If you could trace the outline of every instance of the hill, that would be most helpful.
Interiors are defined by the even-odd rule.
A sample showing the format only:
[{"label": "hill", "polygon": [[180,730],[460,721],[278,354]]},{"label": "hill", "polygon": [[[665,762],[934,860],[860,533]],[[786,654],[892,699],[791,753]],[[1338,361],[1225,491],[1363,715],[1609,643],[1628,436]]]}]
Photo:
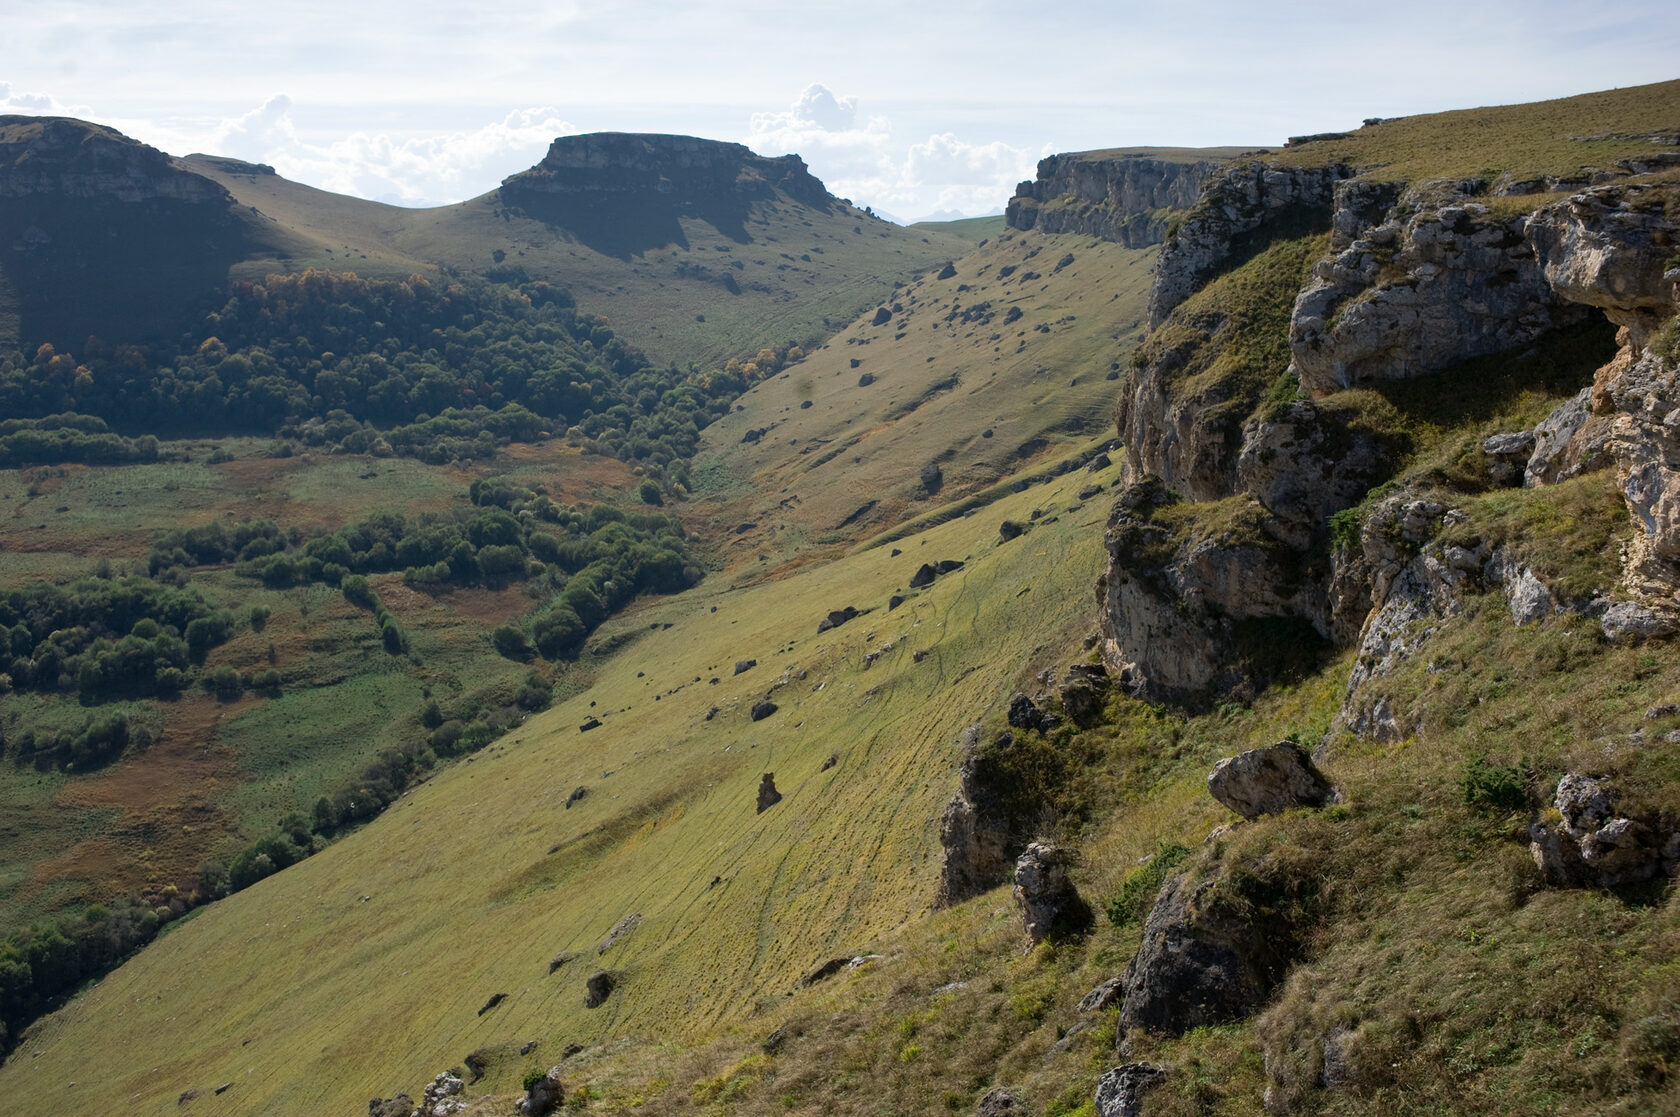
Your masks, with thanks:
[{"label": "hill", "polygon": [[[1680,629],[1672,402],[1680,388],[1676,84],[1536,104],[1406,119],[1241,155],[1111,152],[1046,160],[1010,215],[940,267],[901,270],[831,336],[694,372],[686,391],[739,390],[666,466],[599,461],[611,438],[522,434],[445,467],[477,480],[461,530],[506,531],[550,599],[513,626],[490,584],[434,593],[388,567],[362,576],[395,626],[430,638],[399,674],[457,704],[496,671],[505,691],[528,666],[484,652],[489,616],[508,650],[594,599],[602,615],[578,660],[531,661],[553,703],[506,719],[455,764],[440,756],[367,824],[300,836],[299,860],[179,919],[128,962],[28,1027],[0,1071],[0,1092],[30,1113],[79,1106],[214,1113],[412,1111],[430,1082],[427,1108],[506,1114],[549,1069],[578,1113],[1666,1113],[1676,1106],[1680,835]],[[649,269],[659,237],[727,237],[728,214],[664,206],[663,169],[692,158],[709,206],[726,180],[766,205],[741,221],[753,242],[810,187],[798,165],[649,138],[607,137],[631,184],[588,209],[652,215],[644,249],[589,265]],[[76,926],[35,927],[0,950],[0,990],[63,961]],[[512,195],[537,209],[600,187],[586,155],[564,148]],[[626,554],[659,571],[680,541],[709,571],[681,592],[642,595],[637,573],[578,565]],[[260,559],[374,562],[375,538],[365,535]],[[619,535],[646,482],[684,526]],[[307,476],[357,513],[346,474],[373,454]],[[618,498],[617,514],[541,504],[550,478],[573,501]],[[533,271],[491,287],[506,301],[544,281]],[[378,501],[404,491],[377,468]],[[565,217],[505,216],[561,230]],[[74,557],[73,532],[43,529]]]}]

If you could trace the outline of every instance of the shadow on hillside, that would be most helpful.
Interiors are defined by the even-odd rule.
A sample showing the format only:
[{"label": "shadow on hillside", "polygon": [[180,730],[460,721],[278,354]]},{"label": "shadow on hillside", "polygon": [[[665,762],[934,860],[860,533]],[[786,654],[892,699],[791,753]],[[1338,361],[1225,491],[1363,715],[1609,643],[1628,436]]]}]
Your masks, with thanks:
[{"label": "shadow on hillside", "polygon": [[523,191],[506,201],[530,217],[561,230],[593,251],[623,260],[668,246],[690,247],[680,221],[685,219],[705,221],[721,235],[740,245],[752,242],[744,226],[749,209],[748,199],[722,196],[680,199],[654,194],[585,198]]},{"label": "shadow on hillside", "polygon": [[230,267],[251,253],[259,238],[232,213],[169,198],[138,202],[36,197],[0,209],[0,244],[8,247],[3,264],[11,305],[1,317],[16,320],[17,342],[33,346],[49,341],[60,349],[80,354],[92,334],[108,340],[143,341],[172,336],[201,302],[224,285]]}]

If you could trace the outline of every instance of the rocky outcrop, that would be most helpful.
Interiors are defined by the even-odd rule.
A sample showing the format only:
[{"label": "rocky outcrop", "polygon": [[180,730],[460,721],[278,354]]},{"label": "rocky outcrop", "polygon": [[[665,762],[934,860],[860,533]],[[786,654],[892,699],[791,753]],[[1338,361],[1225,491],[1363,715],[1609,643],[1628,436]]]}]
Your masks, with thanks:
[{"label": "rocky outcrop", "polygon": [[1095,1097],[1095,1106],[1098,1117],[1142,1117],[1144,1095],[1162,1083],[1167,1075],[1167,1068],[1153,1064],[1138,1062],[1115,1067],[1104,1073],[1098,1080]]},{"label": "rocky outcrop", "polygon": [[1008,793],[1001,776],[988,761],[980,747],[982,728],[973,724],[958,736],[963,755],[959,771],[959,788],[942,815],[940,829],[942,856],[940,876],[933,907],[947,907],[984,893],[1005,881],[1014,859],[1026,844],[1009,812]]},{"label": "rocky outcrop", "polygon": [[1121,1029],[1142,1028],[1171,1034],[1240,1018],[1258,1005],[1282,976],[1296,949],[1293,930],[1277,913],[1264,916],[1220,903],[1220,877],[1180,873],[1167,881],[1144,923],[1142,944],[1122,975],[1124,994],[1120,1016]]},{"label": "rocky outcrop", "polygon": [[995,1087],[987,1092],[981,1099],[976,1108],[975,1117],[1019,1117],[1027,1111],[1015,1091],[1001,1087]]},{"label": "rocky outcrop", "polygon": [[1201,198],[1167,238],[1159,259],[1147,309],[1150,328],[1160,326],[1168,314],[1243,248],[1242,238],[1268,224],[1311,223],[1329,215],[1336,183],[1353,176],[1352,168],[1342,165],[1323,167],[1282,167],[1256,160],[1231,165],[1205,183]]},{"label": "rocky outcrop", "polygon": [[1075,233],[1120,243],[1134,249],[1162,243],[1172,211],[1184,211],[1196,203],[1202,182],[1223,164],[1219,158],[1166,160],[1141,151],[1112,154],[1094,153],[1057,154],[1039,160],[1035,181],[1021,182],[1005,210],[1008,228],[1055,233]]},{"label": "rocky outcrop", "polygon": [[533,1082],[527,1087],[526,1096],[516,1103],[518,1112],[529,1117],[543,1117],[557,1109],[565,1097],[560,1078],[560,1067],[556,1065],[550,1068],[547,1074]]},{"label": "rocky outcrop", "polygon": [[1398,451],[1388,437],[1373,430],[1349,407],[1300,400],[1253,419],[1245,426],[1237,470],[1240,487],[1291,528],[1298,545],[1305,546],[1333,514],[1355,505],[1392,470]]},{"label": "rocky outcrop", "polygon": [[1272,745],[1248,751],[1219,761],[1208,777],[1209,793],[1219,802],[1248,820],[1301,807],[1320,807],[1337,798],[1335,787],[1316,767],[1307,753],[1292,741],[1283,741]]},{"label": "rocky outcrop", "polygon": [[1298,635],[1309,643],[1329,634],[1323,590],[1306,573],[1303,557],[1291,543],[1292,534],[1250,498],[1236,497],[1209,507],[1199,520],[1174,511],[1181,502],[1162,482],[1149,478],[1127,488],[1115,503],[1104,539],[1111,562],[1098,584],[1100,649],[1111,674],[1130,694],[1186,702],[1208,693],[1261,681],[1272,666],[1242,654],[1242,639],[1259,623],[1281,622],[1300,630]]},{"label": "rocky outcrop", "polygon": [[1530,852],[1547,883],[1559,887],[1615,887],[1649,880],[1664,868],[1663,847],[1657,831],[1649,822],[1616,815],[1617,795],[1606,780],[1571,772],[1560,780],[1554,796],[1555,823],[1536,822],[1530,825]]},{"label": "rocky outcrop", "polygon": [[[1471,358],[1507,351],[1582,318],[1581,308],[1559,298],[1548,281],[1539,256],[1525,234],[1528,216],[1500,217],[1485,205],[1447,194],[1444,202],[1429,202],[1443,194],[1443,184],[1427,183],[1406,191],[1379,224],[1362,229],[1338,253],[1314,266],[1314,281],[1297,296],[1290,323],[1291,368],[1307,392],[1326,393],[1377,380],[1405,379],[1436,372]],[[1338,211],[1333,224],[1342,237],[1362,227],[1373,201],[1368,184],[1347,184],[1337,191]]]},{"label": "rocky outcrop", "polygon": [[756,813],[761,813],[782,800],[782,796],[775,786],[773,773],[762,773],[761,782],[757,795]]},{"label": "rocky outcrop", "polygon": [[778,190],[809,205],[824,209],[833,199],[796,154],[772,158],[757,155],[743,145],[678,135],[606,132],[557,137],[541,162],[502,181],[501,194],[505,203],[522,206],[539,199],[637,196],[665,198],[675,204],[723,198],[764,199]]},{"label": "rocky outcrop", "polygon": [[1050,844],[1035,842],[1024,851],[1016,863],[1013,896],[1022,914],[1025,930],[1034,945],[1047,938],[1082,930],[1091,924],[1092,910],[1081,897],[1067,874],[1069,853]]},{"label": "rocky outcrop", "polygon": [[1113,689],[1107,670],[1102,664],[1073,664],[1068,667],[1059,693],[1064,715],[1077,723],[1088,724],[1100,715]]}]

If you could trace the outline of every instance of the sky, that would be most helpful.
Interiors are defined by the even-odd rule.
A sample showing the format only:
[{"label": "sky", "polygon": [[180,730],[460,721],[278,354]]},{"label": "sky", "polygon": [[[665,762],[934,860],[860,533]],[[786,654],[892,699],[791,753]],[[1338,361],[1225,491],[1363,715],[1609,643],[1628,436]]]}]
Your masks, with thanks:
[{"label": "sky", "polygon": [[280,4],[129,0],[0,0],[0,113],[61,114],[97,121],[176,155],[205,151],[273,165],[284,176],[329,190],[414,207],[475,197],[538,161],[556,135],[607,130],[682,133],[743,143],[763,155],[799,154],[834,193],[902,220],[996,213],[1044,154],[1120,146],[1279,146],[1288,135],[1354,128],[1365,118],[1537,100],[1680,77],[1680,7],[1674,0],[1415,2],[1384,5],[1198,0],[1023,3],[988,0],[801,4],[763,0],[529,0],[519,5],[468,0],[293,0]]}]

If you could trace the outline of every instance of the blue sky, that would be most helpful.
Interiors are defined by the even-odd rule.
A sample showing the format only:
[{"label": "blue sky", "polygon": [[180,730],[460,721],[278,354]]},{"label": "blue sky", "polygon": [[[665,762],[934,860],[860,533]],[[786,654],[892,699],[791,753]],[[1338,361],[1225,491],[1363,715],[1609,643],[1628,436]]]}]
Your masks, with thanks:
[{"label": "blue sky", "polygon": [[102,121],[175,154],[204,150],[273,164],[286,176],[340,192],[416,206],[473,197],[536,161],[556,134],[602,130],[679,132],[742,142],[767,155],[798,151],[835,192],[909,220],[936,212],[995,213],[1042,154],[1117,145],[1279,145],[1288,134],[1354,127],[1364,118],[1548,98],[1680,77],[1680,9],[1670,0],[1595,5],[1549,0],[1383,5],[1086,2],[852,3],[847,5],[649,0],[492,3],[372,0],[275,4],[56,0],[52,4],[8,5],[0,40],[0,112],[55,112]]}]

